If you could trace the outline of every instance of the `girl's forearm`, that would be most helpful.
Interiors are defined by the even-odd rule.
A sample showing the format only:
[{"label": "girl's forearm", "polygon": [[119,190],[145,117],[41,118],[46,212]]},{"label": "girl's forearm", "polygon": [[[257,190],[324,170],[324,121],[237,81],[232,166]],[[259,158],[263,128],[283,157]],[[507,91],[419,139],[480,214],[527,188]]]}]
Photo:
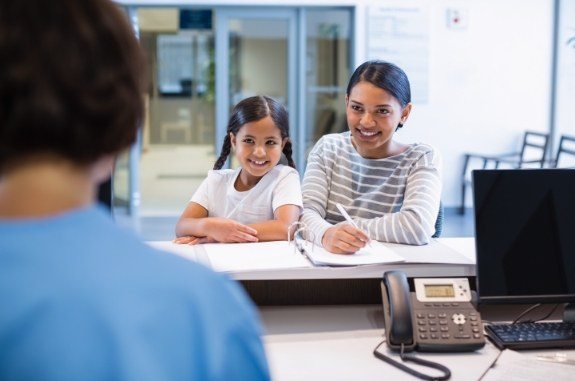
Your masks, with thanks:
[{"label": "girl's forearm", "polygon": [[182,218],[177,222],[176,227],[176,237],[188,236],[203,237],[210,235],[209,234],[211,223],[210,224],[212,218],[208,217],[203,218]]},{"label": "girl's forearm", "polygon": [[269,241],[288,240],[287,233],[288,233],[288,229],[291,223],[285,222],[281,220],[269,220],[258,223],[247,225],[257,230],[257,237],[260,242],[265,241]]}]

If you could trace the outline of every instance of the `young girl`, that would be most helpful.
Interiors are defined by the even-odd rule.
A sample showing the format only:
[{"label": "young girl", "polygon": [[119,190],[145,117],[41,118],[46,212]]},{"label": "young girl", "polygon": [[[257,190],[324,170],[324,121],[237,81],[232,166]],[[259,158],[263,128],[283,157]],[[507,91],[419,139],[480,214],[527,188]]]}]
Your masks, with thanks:
[{"label": "young girl", "polygon": [[[280,240],[286,240],[289,226],[298,219],[303,207],[299,176],[292,158],[292,147],[289,137],[288,115],[286,109],[274,99],[264,96],[255,96],[243,100],[236,105],[232,111],[221,153],[214,166],[193,196],[176,225],[176,238],[174,242],[194,244],[210,242],[250,242]],[[227,159],[232,147],[235,152],[235,156],[241,166],[236,169],[221,169]],[[290,166],[278,164],[283,152]]]}]

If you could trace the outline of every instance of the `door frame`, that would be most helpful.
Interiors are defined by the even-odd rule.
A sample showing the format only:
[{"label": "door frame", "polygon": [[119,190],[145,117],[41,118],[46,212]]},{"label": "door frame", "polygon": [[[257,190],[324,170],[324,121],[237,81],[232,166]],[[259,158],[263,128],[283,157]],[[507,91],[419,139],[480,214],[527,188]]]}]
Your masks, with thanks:
[{"label": "door frame", "polygon": [[215,103],[216,114],[215,118],[216,124],[215,128],[216,156],[220,155],[221,145],[225,138],[230,109],[229,74],[229,20],[234,19],[261,19],[268,20],[279,19],[288,21],[287,51],[287,105],[290,121],[290,137],[295,146],[298,139],[299,132],[294,123],[299,120],[300,109],[298,99],[298,56],[297,46],[298,16],[297,7],[283,8],[273,8],[251,7],[242,6],[242,7],[215,7],[215,57],[216,67],[215,71],[216,105]]}]

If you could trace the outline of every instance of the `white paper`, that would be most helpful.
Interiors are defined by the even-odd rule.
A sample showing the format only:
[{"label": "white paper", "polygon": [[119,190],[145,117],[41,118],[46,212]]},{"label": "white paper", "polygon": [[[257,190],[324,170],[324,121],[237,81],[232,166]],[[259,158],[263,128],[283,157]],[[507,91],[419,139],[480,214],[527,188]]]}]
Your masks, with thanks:
[{"label": "white paper", "polygon": [[476,260],[470,258],[451,248],[433,239],[429,244],[417,246],[401,244],[384,243],[388,248],[404,258],[407,263],[427,263],[450,264],[474,264]]},{"label": "white paper", "polygon": [[244,243],[228,244],[215,243],[203,245],[212,268],[217,271],[227,272],[270,270],[313,267],[307,259],[297,252],[293,244],[286,241],[274,241],[272,242]]},{"label": "white paper", "polygon": [[537,360],[537,354],[530,352],[525,352],[525,354],[510,350],[505,350],[500,356],[494,366],[490,369],[482,380],[487,381],[527,381],[573,380],[575,377],[575,366],[562,363]]},{"label": "white paper", "polygon": [[353,254],[334,254],[319,246],[310,244],[306,245],[306,249],[308,256],[310,256],[315,264],[322,264],[336,266],[348,266],[373,264],[390,263],[405,262],[404,258],[400,256],[380,242],[371,240],[370,244]]}]

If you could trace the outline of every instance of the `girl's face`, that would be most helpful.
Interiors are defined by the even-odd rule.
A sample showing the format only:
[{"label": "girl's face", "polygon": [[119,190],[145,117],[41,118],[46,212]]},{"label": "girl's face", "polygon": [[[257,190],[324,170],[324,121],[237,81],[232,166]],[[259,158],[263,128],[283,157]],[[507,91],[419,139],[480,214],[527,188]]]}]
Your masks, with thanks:
[{"label": "girl's face", "polygon": [[239,130],[236,135],[230,134],[231,142],[235,151],[235,155],[242,168],[240,175],[241,181],[246,185],[253,185],[270,170],[277,165],[280,159],[283,148],[288,138],[282,139],[280,130],[275,124],[271,117],[268,116],[257,121],[244,124]]},{"label": "girl's face", "polygon": [[362,157],[374,159],[387,157],[393,154],[391,144],[393,134],[399,123],[405,123],[411,109],[410,103],[403,110],[398,100],[386,91],[366,81],[361,81],[354,86],[346,98],[346,112],[348,125],[351,132],[353,145]]}]

